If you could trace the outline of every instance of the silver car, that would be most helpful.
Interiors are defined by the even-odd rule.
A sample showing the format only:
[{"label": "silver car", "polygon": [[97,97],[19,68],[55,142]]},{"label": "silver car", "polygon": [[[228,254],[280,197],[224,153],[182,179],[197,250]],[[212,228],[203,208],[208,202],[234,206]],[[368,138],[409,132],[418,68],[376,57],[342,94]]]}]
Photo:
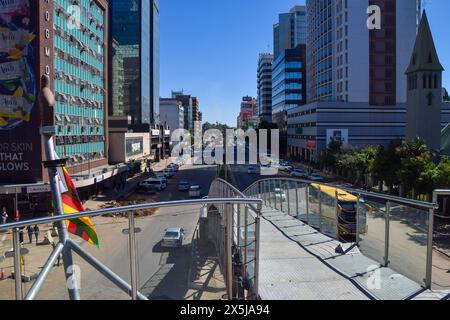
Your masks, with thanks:
[{"label": "silver car", "polygon": [[184,235],[184,229],[183,229],[179,227],[172,227],[166,229],[162,239],[161,246],[164,247],[168,247],[173,248],[182,247],[183,243]]}]

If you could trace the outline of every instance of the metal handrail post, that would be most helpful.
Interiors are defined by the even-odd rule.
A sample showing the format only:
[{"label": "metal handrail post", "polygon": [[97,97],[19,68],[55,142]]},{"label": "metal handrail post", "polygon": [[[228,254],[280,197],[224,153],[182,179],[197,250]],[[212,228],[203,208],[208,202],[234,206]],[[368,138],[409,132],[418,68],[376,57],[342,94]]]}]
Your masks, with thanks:
[{"label": "metal handrail post", "polygon": [[233,276],[232,265],[233,267],[232,260],[232,220],[230,216],[229,204],[227,204],[225,209],[226,223],[226,259],[226,274],[227,288],[228,300],[233,300]]},{"label": "metal handrail post", "polygon": [[307,184],[305,189],[306,197],[306,221],[308,225],[310,224],[309,217],[309,185]]},{"label": "metal handrail post", "polygon": [[290,202],[290,184],[291,183],[287,182],[287,201],[288,211],[288,215],[291,215]]},{"label": "metal handrail post", "polygon": [[248,206],[245,206],[245,222],[244,237],[245,241],[244,248],[244,264],[243,262],[244,268],[244,277],[248,277],[247,272],[248,254]]},{"label": "metal handrail post", "polygon": [[136,251],[135,228],[135,222],[134,211],[130,211],[128,216],[129,224],[129,239],[130,261],[130,265],[131,287],[131,296],[132,300],[137,300],[138,285],[137,276],[137,270]]},{"label": "metal handrail post", "polygon": [[[432,272],[433,250],[433,245],[434,225],[434,221],[435,209],[429,209],[428,229],[427,244],[427,248],[426,269],[425,286],[427,289],[431,289],[432,283]],[[432,199],[433,203],[438,204],[438,194],[435,192],[433,192],[433,197]]]},{"label": "metal handrail post", "polygon": [[271,183],[272,181],[270,180],[268,181],[267,182],[268,193],[269,207],[272,208],[272,202],[271,187]]},{"label": "metal handrail post", "polygon": [[280,211],[283,212],[283,184],[281,180],[279,180],[280,197]]},{"label": "metal handrail post", "polygon": [[318,196],[319,204],[318,203],[319,211],[319,230],[322,231],[322,195],[321,186],[319,186],[319,192]]},{"label": "metal handrail post", "polygon": [[274,181],[274,193],[273,191],[274,195],[274,209],[277,210],[277,198],[275,190],[276,188],[276,181]]},{"label": "metal handrail post", "polygon": [[255,260],[254,265],[255,263],[254,274],[254,286],[255,300],[257,300],[259,296],[259,271],[260,249],[260,221],[261,223],[260,215],[260,211],[255,218],[255,242],[256,240],[255,247]]},{"label": "metal handrail post", "polygon": [[15,294],[16,300],[23,300],[22,284],[21,261],[21,253],[19,232],[20,232],[19,228],[14,228],[13,230],[13,234],[12,241],[13,239],[14,261],[14,268],[15,290]]},{"label": "metal handrail post", "polygon": [[298,184],[299,183],[295,182],[295,186],[296,198],[296,218],[298,218],[299,214],[299,199],[298,188]]},{"label": "metal handrail post", "polygon": [[359,235],[360,233],[360,208],[361,202],[360,204],[361,194],[358,194],[357,200],[356,215],[356,244],[359,245],[360,239]]},{"label": "metal handrail post", "polygon": [[339,242],[340,239],[339,232],[339,206],[338,197],[339,195],[337,189],[335,192],[335,211],[336,227],[335,232],[336,230],[336,238]]},{"label": "metal handrail post", "polygon": [[391,202],[387,200],[386,207],[385,227],[385,255],[384,257],[385,265],[383,266],[388,267],[389,263],[389,251],[390,227],[390,220]]}]

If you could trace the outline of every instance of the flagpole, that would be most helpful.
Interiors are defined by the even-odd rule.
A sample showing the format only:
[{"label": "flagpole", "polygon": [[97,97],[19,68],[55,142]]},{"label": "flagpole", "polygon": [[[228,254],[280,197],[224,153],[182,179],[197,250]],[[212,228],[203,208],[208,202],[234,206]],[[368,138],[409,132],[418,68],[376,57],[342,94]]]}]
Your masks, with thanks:
[{"label": "flagpole", "polygon": [[[54,148],[54,143],[55,127],[48,123],[53,121],[53,115],[50,120],[49,114],[53,113],[51,109],[53,109],[54,99],[53,94],[49,88],[49,77],[44,75],[41,80],[42,89],[40,93],[40,106],[42,114],[42,125],[41,129],[42,143],[44,148],[46,161],[44,163],[48,170],[49,180],[51,188],[55,217],[64,215],[63,206],[58,180],[58,172],[56,162],[56,156]],[[67,281],[69,297],[72,300],[80,300],[80,295],[79,288],[74,287],[73,284],[79,283],[76,278],[79,276],[74,273],[73,262],[71,248],[68,242],[69,237],[66,226],[65,221],[57,222],[59,241],[64,247],[62,253],[65,276]]]}]

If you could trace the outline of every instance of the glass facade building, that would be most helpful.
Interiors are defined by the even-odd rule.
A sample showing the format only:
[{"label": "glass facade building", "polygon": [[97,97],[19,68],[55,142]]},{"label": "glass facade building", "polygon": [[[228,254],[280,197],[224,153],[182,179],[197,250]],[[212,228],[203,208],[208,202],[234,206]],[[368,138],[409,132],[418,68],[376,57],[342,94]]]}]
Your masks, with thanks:
[{"label": "glass facade building", "polygon": [[[112,95],[113,104],[110,109],[110,116],[118,116],[131,115],[132,125],[151,125],[155,123],[155,114],[159,114],[159,87],[154,84],[159,82],[158,53],[158,43],[153,43],[158,37],[158,19],[159,11],[153,12],[157,6],[153,1],[127,0],[111,0],[110,4],[111,26],[111,38],[110,45],[112,53]],[[113,69],[118,67],[123,70],[123,77],[118,70]],[[122,99],[114,98],[122,94]]]},{"label": "glass facade building", "polygon": [[333,0],[315,1],[307,1],[308,33],[308,43],[307,48],[308,64],[307,68],[308,86],[308,101],[331,101],[333,98],[333,25]]},{"label": "glass facade building", "polygon": [[287,152],[287,112],[290,110],[305,104],[306,83],[305,74],[305,45],[300,45],[296,48],[282,51],[274,61],[272,68],[272,122],[276,124],[280,131],[280,155],[285,156]]},{"label": "glass facade building", "polygon": [[56,151],[59,157],[68,159],[69,167],[106,159],[106,136],[104,123],[106,110],[105,65],[105,31],[104,26],[106,22],[105,11],[95,1],[81,0],[77,3],[80,8],[80,25],[76,28],[66,22],[66,8],[72,5],[72,1],[64,0],[54,0],[54,89],[55,93],[54,122],[56,129]]}]

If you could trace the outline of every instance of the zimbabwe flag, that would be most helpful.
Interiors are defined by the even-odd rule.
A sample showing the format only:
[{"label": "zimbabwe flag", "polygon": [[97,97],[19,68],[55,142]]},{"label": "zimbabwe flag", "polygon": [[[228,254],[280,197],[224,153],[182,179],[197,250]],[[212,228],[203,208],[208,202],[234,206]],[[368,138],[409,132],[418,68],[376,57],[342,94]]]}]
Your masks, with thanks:
[{"label": "zimbabwe flag", "polygon": [[[80,200],[74,184],[70,176],[66,167],[57,169],[60,177],[62,198],[64,214],[71,214],[83,212],[85,211],[83,206]],[[76,219],[66,221],[68,232],[72,234],[80,237],[91,244],[92,244],[99,248],[99,240],[94,226],[90,218],[86,217],[82,218]]]}]

